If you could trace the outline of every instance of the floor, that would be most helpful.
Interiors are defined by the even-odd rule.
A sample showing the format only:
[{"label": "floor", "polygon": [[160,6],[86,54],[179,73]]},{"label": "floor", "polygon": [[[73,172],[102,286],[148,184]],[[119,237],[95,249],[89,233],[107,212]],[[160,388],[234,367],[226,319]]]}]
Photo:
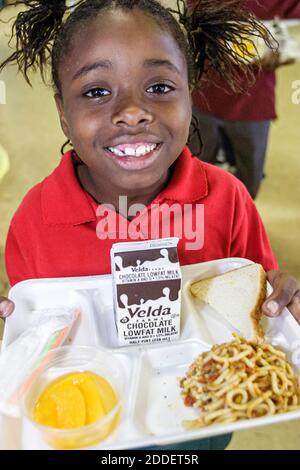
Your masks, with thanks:
[{"label": "floor", "polygon": [[[28,189],[48,174],[59,161],[61,144],[66,140],[60,130],[51,88],[44,86],[38,76],[33,76],[32,89],[27,85],[20,74],[16,73],[15,67],[9,67],[0,75],[0,141],[10,155],[10,170],[0,184],[0,293],[5,294],[8,290],[3,261],[3,251],[7,229],[12,215]],[[292,87],[293,82],[300,79],[300,63],[281,69],[278,73],[278,114],[280,118],[273,123],[269,145],[266,171],[267,175],[256,203],[261,214],[282,269],[291,272],[300,282],[300,187],[299,183],[300,167],[299,149],[300,145],[300,104],[293,104],[292,95],[295,91]],[[228,449],[300,449],[300,421],[241,432],[236,432]],[[9,51],[7,45],[9,26],[0,24],[0,58],[6,57]],[[2,19],[8,19],[13,13],[8,7],[2,14]],[[1,104],[3,100],[3,82],[6,90],[6,104]]]}]

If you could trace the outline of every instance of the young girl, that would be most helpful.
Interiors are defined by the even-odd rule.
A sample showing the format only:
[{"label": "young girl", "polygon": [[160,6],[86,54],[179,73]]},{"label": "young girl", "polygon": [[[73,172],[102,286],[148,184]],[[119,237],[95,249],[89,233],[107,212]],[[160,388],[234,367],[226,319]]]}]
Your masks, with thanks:
[{"label": "young girl", "polygon": [[[261,221],[251,198],[242,184],[230,175],[193,157],[186,146],[191,118],[191,92],[210,67],[215,69],[235,87],[241,88],[241,79],[236,74],[236,63],[240,64],[245,77],[247,69],[240,56],[234,53],[233,43],[239,43],[249,31],[267,36],[264,30],[249,13],[243,10],[241,0],[201,0],[188,16],[183,2],[179,1],[181,27],[167,9],[155,0],[82,0],[70,9],[61,1],[23,1],[29,8],[19,14],[15,22],[16,50],[1,66],[16,62],[28,81],[30,68],[39,68],[43,74],[50,54],[56,102],[63,130],[74,149],[64,154],[60,164],[52,174],[28,193],[13,218],[7,239],[6,254],[7,270],[11,285],[23,280],[33,278],[105,274],[110,272],[109,252],[113,243],[160,236],[177,234],[179,226],[184,228],[178,248],[181,265],[234,256],[248,258],[263,265],[275,290],[264,305],[265,314],[277,316],[286,305],[300,321],[299,294],[297,283],[291,276],[279,272]],[[0,310],[5,317],[13,311],[13,304],[6,299],[1,299]],[[187,225],[198,230],[185,230]]]}]

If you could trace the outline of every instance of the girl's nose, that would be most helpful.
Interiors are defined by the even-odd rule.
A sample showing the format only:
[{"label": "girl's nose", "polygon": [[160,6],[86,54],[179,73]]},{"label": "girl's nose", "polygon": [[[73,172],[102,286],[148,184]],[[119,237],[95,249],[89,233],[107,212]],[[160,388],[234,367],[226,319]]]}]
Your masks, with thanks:
[{"label": "girl's nose", "polygon": [[117,126],[122,126],[135,127],[141,125],[150,125],[153,121],[153,115],[148,111],[144,109],[142,105],[134,103],[127,104],[122,106],[113,114],[112,120],[113,124]]}]

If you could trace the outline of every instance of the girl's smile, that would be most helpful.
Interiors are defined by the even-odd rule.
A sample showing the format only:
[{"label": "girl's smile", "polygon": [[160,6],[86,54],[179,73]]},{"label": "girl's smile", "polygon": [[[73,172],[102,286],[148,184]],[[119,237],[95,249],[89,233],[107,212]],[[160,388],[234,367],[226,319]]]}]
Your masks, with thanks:
[{"label": "girl's smile", "polygon": [[79,176],[83,185],[97,200],[110,202],[122,194],[149,203],[161,190],[167,182],[170,168],[182,151],[187,141],[191,117],[191,101],[186,61],[176,42],[171,35],[152,18],[139,10],[134,10],[129,13],[118,11],[106,12],[87,22],[77,35],[73,37],[68,55],[63,58],[59,71],[62,94],[56,96],[62,127],[65,133],[71,140],[78,155],[85,164],[81,169]]},{"label": "girl's smile", "polygon": [[119,145],[109,147],[105,149],[107,151],[109,158],[111,158],[122,168],[129,171],[131,170],[136,171],[144,169],[152,165],[156,158],[160,158],[160,151],[162,147],[163,143],[152,143],[149,141],[149,137],[147,137],[147,141],[134,143],[127,143],[131,141],[127,139],[126,143]]}]

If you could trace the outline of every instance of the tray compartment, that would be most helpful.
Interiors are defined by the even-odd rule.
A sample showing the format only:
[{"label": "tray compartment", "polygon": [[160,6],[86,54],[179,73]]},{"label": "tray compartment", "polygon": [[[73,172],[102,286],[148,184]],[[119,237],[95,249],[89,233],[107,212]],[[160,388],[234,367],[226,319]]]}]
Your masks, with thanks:
[{"label": "tray compartment", "polygon": [[193,340],[190,340],[165,347],[150,349],[144,352],[141,361],[140,375],[138,380],[136,400],[133,421],[141,433],[152,437],[157,436],[164,436],[169,434],[186,433],[181,423],[185,419],[192,419],[197,417],[197,411],[184,406],[183,401],[180,395],[179,379],[184,375],[190,363],[202,352],[208,349],[208,346],[200,341]]}]

